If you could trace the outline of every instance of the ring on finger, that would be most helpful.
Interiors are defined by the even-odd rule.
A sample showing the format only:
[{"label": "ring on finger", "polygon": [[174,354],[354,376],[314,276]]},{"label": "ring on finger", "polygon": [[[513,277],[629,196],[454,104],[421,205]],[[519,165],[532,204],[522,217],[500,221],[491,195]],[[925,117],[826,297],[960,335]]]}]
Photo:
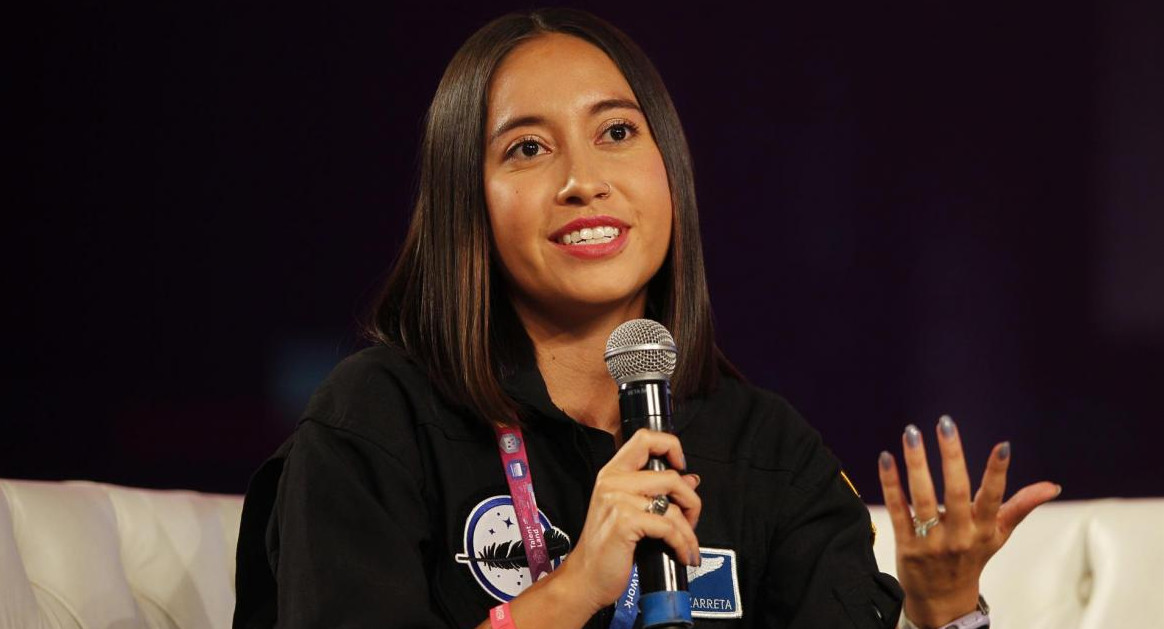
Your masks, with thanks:
[{"label": "ring on finger", "polygon": [[644,509],[647,513],[651,513],[657,515],[664,515],[666,512],[670,504],[668,497],[664,495],[655,495],[648,503]]},{"label": "ring on finger", "polygon": [[940,524],[942,516],[945,514],[945,507],[940,505],[936,515],[923,521],[915,516],[912,520],[916,537],[923,539],[927,537],[930,530]]},{"label": "ring on finger", "polygon": [[916,537],[923,539],[927,537],[930,530],[935,527],[940,523],[940,516],[936,516],[923,521],[922,521],[915,517],[913,520],[914,529]]}]

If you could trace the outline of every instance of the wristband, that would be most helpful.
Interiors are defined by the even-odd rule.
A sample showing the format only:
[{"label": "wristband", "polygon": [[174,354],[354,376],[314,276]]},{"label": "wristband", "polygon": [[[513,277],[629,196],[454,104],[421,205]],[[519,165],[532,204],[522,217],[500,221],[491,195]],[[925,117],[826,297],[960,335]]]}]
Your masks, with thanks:
[{"label": "wristband", "polygon": [[489,615],[490,625],[491,629],[517,629],[510,613],[510,607],[508,602],[499,605],[491,609]]}]

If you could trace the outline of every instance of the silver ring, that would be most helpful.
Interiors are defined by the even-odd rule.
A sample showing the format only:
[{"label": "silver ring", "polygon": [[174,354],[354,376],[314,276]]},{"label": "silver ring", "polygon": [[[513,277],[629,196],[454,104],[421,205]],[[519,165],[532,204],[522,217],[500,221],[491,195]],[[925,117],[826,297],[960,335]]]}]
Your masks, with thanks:
[{"label": "silver ring", "polygon": [[651,513],[660,516],[665,514],[670,504],[669,499],[664,495],[655,495],[644,509],[647,513]]},{"label": "silver ring", "polygon": [[945,505],[938,505],[936,515],[924,521],[919,520],[916,516],[912,517],[912,524],[913,522],[916,537],[924,539],[928,534],[930,530],[940,524],[942,516],[946,513]]},{"label": "silver ring", "polygon": [[924,521],[920,521],[917,517],[912,518],[916,537],[925,539],[932,528],[936,527],[941,521],[940,515],[935,515],[935,516]]}]

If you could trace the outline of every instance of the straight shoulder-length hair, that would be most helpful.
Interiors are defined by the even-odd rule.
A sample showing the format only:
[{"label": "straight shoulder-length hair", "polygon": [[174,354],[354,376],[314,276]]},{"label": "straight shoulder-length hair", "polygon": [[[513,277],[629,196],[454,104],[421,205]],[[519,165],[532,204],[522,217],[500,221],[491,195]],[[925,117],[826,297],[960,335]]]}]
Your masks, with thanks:
[{"label": "straight shoulder-length hair", "polygon": [[400,348],[424,369],[450,401],[469,409],[488,424],[519,424],[518,405],[504,390],[502,380],[516,369],[522,351],[530,342],[511,305],[495,254],[483,183],[483,160],[488,91],[495,70],[507,54],[519,44],[550,32],[579,37],[604,51],[624,75],[640,105],[665,164],[673,208],[671,243],[664,263],[648,285],[646,314],[669,328],[681,352],[671,385],[676,399],[707,393],[715,387],[721,369],[736,373],[715,345],[710,302],[706,283],[691,158],[677,112],[656,69],[639,47],[617,28],[588,13],[571,9],[545,9],[526,14],[511,14],[492,21],[468,38],[449,63],[428,110],[421,149],[419,187],[408,234],[371,315],[367,330],[374,339]]}]

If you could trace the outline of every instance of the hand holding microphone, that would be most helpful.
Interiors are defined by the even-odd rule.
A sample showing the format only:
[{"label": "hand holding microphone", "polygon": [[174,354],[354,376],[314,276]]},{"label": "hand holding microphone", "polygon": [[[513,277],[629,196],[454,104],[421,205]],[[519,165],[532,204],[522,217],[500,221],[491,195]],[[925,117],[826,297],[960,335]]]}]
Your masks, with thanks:
[{"label": "hand holding microphone", "polygon": [[[581,536],[564,564],[554,573],[556,585],[568,593],[573,602],[583,603],[586,618],[620,599],[631,580],[632,561],[639,567],[638,584],[632,582],[645,627],[692,627],[686,589],[686,566],[699,564],[699,544],[693,529],[701,511],[701,501],[694,490],[698,483],[697,477],[678,473],[686,467],[681,446],[676,436],[670,433],[670,410],[669,377],[674,368],[674,344],[665,328],[651,320],[644,323],[657,327],[666,338],[653,339],[622,335],[634,320],[617,329],[607,347],[616,351],[607,363],[620,383],[620,406],[624,439],[623,445],[597,474]],[[669,349],[659,349],[658,345],[669,345]]]},{"label": "hand holding microphone", "polygon": [[[659,323],[644,318],[625,322],[616,328],[609,338],[604,356],[609,372],[618,384],[622,435],[628,443],[640,429],[660,433],[673,433],[669,382],[677,361],[677,349],[671,334]],[[639,541],[634,556],[639,572],[642,595],[639,605],[645,629],[693,626],[686,570],[686,564],[698,564],[698,546],[693,557],[688,557],[682,562],[677,561],[674,552],[664,541],[654,538],[645,538]],[[665,493],[654,494],[643,510],[653,515],[666,516],[671,502]],[[671,469],[664,457],[651,456],[643,469],[659,472]]]}]

